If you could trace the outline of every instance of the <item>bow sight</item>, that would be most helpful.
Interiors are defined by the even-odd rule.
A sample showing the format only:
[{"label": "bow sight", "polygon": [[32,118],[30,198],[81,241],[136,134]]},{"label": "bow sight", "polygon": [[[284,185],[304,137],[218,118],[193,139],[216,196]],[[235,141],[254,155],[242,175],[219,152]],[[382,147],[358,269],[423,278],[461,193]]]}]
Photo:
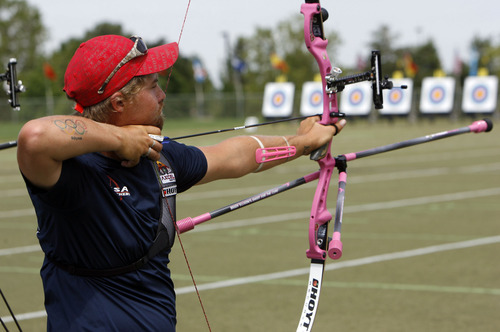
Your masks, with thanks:
[{"label": "bow sight", "polygon": [[[392,89],[393,85],[392,81],[389,81],[387,75],[381,80],[382,73],[381,66],[381,58],[380,51],[372,51],[371,58],[371,70],[363,73],[351,75],[343,77],[338,77],[342,72],[340,68],[336,67],[332,68],[332,70],[326,77],[327,85],[326,89],[327,93],[337,93],[343,91],[346,85],[357,83],[364,81],[373,81],[372,85],[373,95],[373,100],[376,109],[383,109],[383,98],[382,89]],[[404,85],[400,88],[405,89],[408,87]]]},{"label": "bow sight", "polygon": [[16,67],[17,61],[15,58],[11,58],[7,66],[7,70],[4,74],[0,74],[0,78],[2,81],[6,81],[5,88],[6,91],[9,96],[9,101],[10,105],[14,110],[19,111],[20,109],[20,105],[17,96],[17,94],[25,91],[25,87],[23,85],[21,81],[17,81]]}]

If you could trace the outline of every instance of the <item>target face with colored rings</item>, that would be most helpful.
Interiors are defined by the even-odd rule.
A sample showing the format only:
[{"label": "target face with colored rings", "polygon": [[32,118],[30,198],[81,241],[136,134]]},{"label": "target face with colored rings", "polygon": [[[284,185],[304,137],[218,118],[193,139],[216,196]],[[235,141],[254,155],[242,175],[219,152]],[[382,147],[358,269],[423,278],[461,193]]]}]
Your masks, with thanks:
[{"label": "target face with colored rings", "polygon": [[363,91],[359,89],[354,89],[350,94],[349,96],[349,100],[352,105],[358,105],[363,102],[364,95]]},{"label": "target face with colored rings", "polygon": [[445,100],[446,93],[444,88],[440,86],[435,86],[437,87],[433,87],[430,92],[430,98],[428,99],[432,100],[430,101],[436,104],[443,102],[444,98]]},{"label": "target face with colored rings", "polygon": [[400,104],[403,99],[403,94],[401,90],[399,89],[393,89],[389,91],[388,101],[392,104],[395,105]]},{"label": "target face with colored rings", "polygon": [[322,103],[322,92],[319,90],[315,90],[317,91],[312,92],[309,99],[310,105],[313,107],[317,107],[321,105]]},{"label": "target face with colored rings", "polygon": [[488,95],[488,90],[486,86],[482,85],[479,85],[473,89],[472,93],[472,97],[473,101],[477,103],[481,103],[485,101],[487,99]]},{"label": "target face with colored rings", "polygon": [[273,94],[272,99],[272,105],[279,108],[280,107],[285,103],[286,99],[285,94],[281,91],[277,91]]}]

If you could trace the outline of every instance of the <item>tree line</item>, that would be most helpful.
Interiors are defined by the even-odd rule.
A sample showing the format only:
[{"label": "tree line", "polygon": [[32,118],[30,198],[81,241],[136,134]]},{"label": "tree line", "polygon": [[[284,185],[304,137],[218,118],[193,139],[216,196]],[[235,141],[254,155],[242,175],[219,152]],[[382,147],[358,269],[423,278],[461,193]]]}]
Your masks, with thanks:
[{"label": "tree line", "polygon": [[[221,87],[215,88],[212,77],[205,77],[201,80],[195,78],[193,71],[193,58],[184,57],[181,53],[175,65],[173,74],[166,73],[160,79],[160,84],[168,85],[168,94],[194,94],[196,86],[206,93],[221,92],[231,93],[238,89],[243,93],[255,93],[262,92],[266,82],[284,80],[292,82],[297,86],[301,86],[304,82],[314,80],[317,70],[315,61],[305,48],[303,41],[302,15],[295,15],[271,28],[258,27],[250,36],[240,36],[228,51],[225,67],[218,74]],[[31,6],[24,0],[0,0],[0,56],[1,64],[5,65],[11,57],[16,57],[18,61],[18,76],[27,88],[22,98],[33,97],[45,97],[49,91],[54,97],[63,96],[64,74],[67,65],[77,47],[84,41],[96,36],[106,34],[130,35],[121,25],[104,22],[78,36],[73,37],[65,41],[55,50],[49,54],[43,54],[43,46],[47,36],[47,31],[42,22],[41,14],[37,8]],[[417,46],[395,47],[398,36],[393,33],[388,25],[383,25],[373,32],[369,47],[381,51],[383,72],[390,76],[398,72],[407,77],[412,77],[417,87],[424,77],[432,76],[442,68],[434,42],[430,39]],[[477,51],[477,66],[488,68],[489,74],[500,75],[500,45],[494,44],[491,39],[477,37],[469,43],[471,48]],[[329,42],[329,53],[331,57],[335,55],[335,49],[341,46],[341,36],[334,31],[327,34]],[[367,70],[369,65],[369,53],[365,59],[360,59],[354,68],[342,68],[345,74]],[[459,62],[452,73],[462,81],[471,69],[468,63]],[[169,42],[161,39],[147,43],[151,47]],[[4,108],[5,102],[0,107]]]}]

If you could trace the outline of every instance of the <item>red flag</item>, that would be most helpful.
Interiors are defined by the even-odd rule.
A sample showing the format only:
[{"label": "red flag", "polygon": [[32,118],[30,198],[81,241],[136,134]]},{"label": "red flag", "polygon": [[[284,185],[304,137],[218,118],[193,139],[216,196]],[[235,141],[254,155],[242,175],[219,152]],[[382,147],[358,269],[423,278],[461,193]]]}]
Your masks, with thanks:
[{"label": "red flag", "polygon": [[284,60],[275,53],[274,53],[270,55],[270,60],[273,68],[280,70],[282,73],[286,73],[289,71],[289,67],[285,60]]},{"label": "red flag", "polygon": [[45,62],[43,65],[43,68],[44,74],[49,80],[54,81],[56,80],[57,76],[53,68],[49,63]]},{"label": "red flag", "polygon": [[416,74],[418,71],[418,67],[414,61],[410,53],[406,53],[404,56],[404,60],[405,72],[408,77],[413,78]]}]

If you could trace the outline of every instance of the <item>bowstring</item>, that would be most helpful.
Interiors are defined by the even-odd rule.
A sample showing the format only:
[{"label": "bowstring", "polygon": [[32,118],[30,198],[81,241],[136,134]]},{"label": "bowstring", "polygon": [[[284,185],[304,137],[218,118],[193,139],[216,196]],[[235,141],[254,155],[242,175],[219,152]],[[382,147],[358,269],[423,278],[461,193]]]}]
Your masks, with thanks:
[{"label": "bowstring", "polygon": [[[188,0],[188,2],[184,16],[180,31],[178,39],[177,44],[180,50],[180,43],[185,25],[187,18],[191,2],[191,0]],[[174,66],[175,65],[172,65],[169,72],[165,88],[165,92],[167,91],[170,80],[173,72]]]},{"label": "bowstring", "polygon": [[[209,331],[211,331],[211,327],[202,301],[201,296],[198,289],[189,261],[181,239],[180,232],[180,231],[176,223],[177,222],[174,222],[174,226],[176,231],[178,240],[181,248],[181,250],[184,256],[186,264],[190,274],[192,282],[198,298],[207,326]],[[168,211],[170,215],[172,220],[175,220],[173,213],[167,199],[167,203]]]},{"label": "bowstring", "polygon": [[[176,223],[174,221],[174,225],[176,230],[177,236],[181,250],[185,259],[186,264],[189,271],[192,282],[196,293],[209,331],[211,332],[211,327],[201,298],[189,261],[181,239],[180,232]],[[192,0],[188,0],[187,7],[184,16],[177,43],[179,47],[181,40],[190,6]],[[173,64],[169,72],[165,88],[165,92],[167,91],[168,87],[174,67]],[[173,213],[171,210],[170,206],[167,201],[167,205],[173,221],[174,220]]]},{"label": "bowstring", "polygon": [[208,329],[211,332],[211,327],[204,307],[203,302],[196,283],[187,255],[182,242],[181,240],[180,231],[176,223],[174,223],[177,235],[178,240],[183,254],[185,259],[186,264],[189,271],[192,282],[200,304]]}]

